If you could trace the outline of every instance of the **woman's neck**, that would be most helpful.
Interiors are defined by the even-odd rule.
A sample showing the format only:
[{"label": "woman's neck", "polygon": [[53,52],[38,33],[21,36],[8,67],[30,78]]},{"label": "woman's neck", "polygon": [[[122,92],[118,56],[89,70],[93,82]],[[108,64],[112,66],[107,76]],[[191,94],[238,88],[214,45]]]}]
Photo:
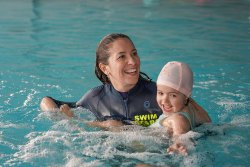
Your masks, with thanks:
[{"label": "woman's neck", "polygon": [[113,85],[113,86],[115,89],[116,90],[119,92],[125,93],[128,92],[136,86],[136,84],[130,84],[132,85],[121,86]]}]

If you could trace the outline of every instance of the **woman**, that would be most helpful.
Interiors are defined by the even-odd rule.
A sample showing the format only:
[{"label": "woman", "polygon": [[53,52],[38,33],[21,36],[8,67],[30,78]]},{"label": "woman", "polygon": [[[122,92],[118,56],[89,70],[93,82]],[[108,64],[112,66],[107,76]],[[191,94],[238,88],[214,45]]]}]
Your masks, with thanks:
[{"label": "woman", "polygon": [[137,53],[137,51],[131,39],[127,36],[123,34],[111,34],[104,37],[99,44],[96,51],[96,60],[95,73],[98,78],[103,84],[103,85],[94,88],[89,91],[76,103],[65,103],[54,99],[50,97],[43,98],[41,104],[41,108],[43,111],[52,110],[59,107],[62,112],[71,117],[74,116],[70,110],[70,107],[82,107],[90,110],[96,117],[100,121],[104,121],[102,124],[108,123],[117,121],[105,121],[108,120],[116,120],[121,121],[124,123],[135,123],[140,125],[147,126],[155,122],[155,121],[161,113],[156,101],[156,85],[144,74],[140,72],[140,59]]},{"label": "woman", "polygon": [[[98,121],[99,122],[91,122],[92,125],[101,127],[118,126],[125,124],[136,124],[144,126],[148,126],[154,123],[162,113],[156,101],[156,84],[149,79],[146,74],[140,72],[140,59],[137,53],[137,51],[131,39],[127,35],[121,34],[109,34],[102,39],[99,44],[96,51],[96,60],[95,73],[97,77],[103,84],[90,90],[76,103],[67,103],[56,100],[50,97],[43,98],[40,106],[43,111],[53,111],[53,109],[58,108],[67,115],[71,117],[74,115],[70,110],[70,108],[77,107],[82,107],[87,109],[95,115]],[[194,102],[192,103],[197,110],[204,110]]]}]

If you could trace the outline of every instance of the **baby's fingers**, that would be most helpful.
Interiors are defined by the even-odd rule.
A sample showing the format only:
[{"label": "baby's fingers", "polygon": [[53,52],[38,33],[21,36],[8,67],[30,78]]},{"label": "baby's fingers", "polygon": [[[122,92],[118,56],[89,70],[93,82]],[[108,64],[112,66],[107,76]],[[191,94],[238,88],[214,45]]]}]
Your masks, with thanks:
[{"label": "baby's fingers", "polygon": [[174,143],[174,144],[170,146],[167,150],[167,153],[171,154],[176,153],[178,153],[184,156],[187,156],[188,154],[186,147],[182,144],[180,143]]}]

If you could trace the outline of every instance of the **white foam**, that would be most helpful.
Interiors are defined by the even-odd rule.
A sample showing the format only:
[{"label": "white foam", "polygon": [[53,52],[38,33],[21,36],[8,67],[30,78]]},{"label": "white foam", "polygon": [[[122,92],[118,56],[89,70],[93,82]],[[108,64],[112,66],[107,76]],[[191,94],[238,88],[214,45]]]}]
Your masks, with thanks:
[{"label": "white foam", "polygon": [[[108,161],[119,161],[124,162],[127,166],[131,166],[136,162],[143,162],[160,166],[177,166],[194,166],[213,165],[213,161],[216,154],[211,152],[212,149],[218,149],[225,154],[230,154],[230,146],[235,145],[239,145],[245,138],[232,133],[231,130],[235,131],[238,126],[233,123],[220,125],[212,124],[205,124],[196,128],[181,136],[180,139],[188,148],[189,152],[189,157],[184,157],[176,154],[172,155],[168,155],[166,151],[167,147],[172,143],[165,130],[160,128],[146,128],[135,126],[125,126],[119,129],[121,130],[115,132],[107,131],[86,131],[84,125],[79,124],[80,120],[62,119],[54,123],[48,131],[44,132],[32,132],[25,136],[29,141],[24,145],[20,146],[18,151],[12,159],[12,163],[21,161],[28,162],[35,165],[37,161],[40,164],[46,165],[45,161],[52,162],[56,166],[105,166]],[[249,148],[241,146],[240,149],[245,151]],[[213,148],[207,147],[212,143],[216,146]],[[230,138],[224,135],[228,134]]]},{"label": "white foam", "polygon": [[28,94],[26,99],[23,104],[23,107],[26,107],[28,104],[29,103],[31,102],[34,96],[34,95],[38,93],[39,92],[34,89],[31,89],[31,93]]}]

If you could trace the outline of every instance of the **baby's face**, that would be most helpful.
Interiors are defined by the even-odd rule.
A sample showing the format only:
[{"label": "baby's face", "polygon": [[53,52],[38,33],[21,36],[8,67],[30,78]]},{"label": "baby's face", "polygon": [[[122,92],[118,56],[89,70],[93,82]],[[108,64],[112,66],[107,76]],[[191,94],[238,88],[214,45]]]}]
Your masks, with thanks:
[{"label": "baby's face", "polygon": [[157,84],[157,100],[158,104],[162,110],[165,115],[168,115],[174,112],[178,112],[182,110],[185,107],[186,97],[185,95],[174,89],[164,85],[161,85]]}]

